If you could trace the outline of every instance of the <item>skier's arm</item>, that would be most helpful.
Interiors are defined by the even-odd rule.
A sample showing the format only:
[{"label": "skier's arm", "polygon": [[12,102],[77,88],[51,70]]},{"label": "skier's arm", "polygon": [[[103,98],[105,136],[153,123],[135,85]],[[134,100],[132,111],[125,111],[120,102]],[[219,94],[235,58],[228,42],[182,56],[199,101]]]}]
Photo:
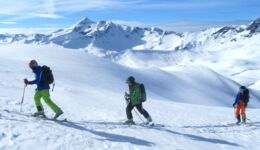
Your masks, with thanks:
[{"label": "skier's arm", "polygon": [[128,101],[129,99],[129,95],[126,91],[125,93],[125,97],[124,95],[125,99],[126,100]]},{"label": "skier's arm", "polygon": [[35,80],[29,81],[28,85],[29,84],[35,84],[39,83],[40,79],[40,72],[39,74],[35,74]]},{"label": "skier's arm", "polygon": [[235,101],[233,105],[234,106],[237,104],[240,98],[240,94],[237,94]]}]

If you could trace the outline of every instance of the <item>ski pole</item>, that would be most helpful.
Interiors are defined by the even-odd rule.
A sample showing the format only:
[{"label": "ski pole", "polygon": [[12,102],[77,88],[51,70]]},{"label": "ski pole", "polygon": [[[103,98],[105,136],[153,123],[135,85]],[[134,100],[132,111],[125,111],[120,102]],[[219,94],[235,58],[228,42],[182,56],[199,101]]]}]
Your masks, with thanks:
[{"label": "ski pole", "polygon": [[[125,98],[127,105],[131,102],[128,100],[128,95],[126,91],[125,93]],[[141,117],[135,109],[134,110],[135,112],[139,118],[143,123],[145,123]]]},{"label": "ski pole", "polygon": [[55,83],[53,83],[52,92],[54,91]]},{"label": "ski pole", "polygon": [[27,85],[25,84],[23,89],[23,93],[21,102],[20,113],[22,110],[23,103],[24,99],[25,91]]},{"label": "ski pole", "polygon": [[144,121],[141,117],[136,110],[135,108],[134,110],[135,112],[139,118],[144,124],[145,122]]}]

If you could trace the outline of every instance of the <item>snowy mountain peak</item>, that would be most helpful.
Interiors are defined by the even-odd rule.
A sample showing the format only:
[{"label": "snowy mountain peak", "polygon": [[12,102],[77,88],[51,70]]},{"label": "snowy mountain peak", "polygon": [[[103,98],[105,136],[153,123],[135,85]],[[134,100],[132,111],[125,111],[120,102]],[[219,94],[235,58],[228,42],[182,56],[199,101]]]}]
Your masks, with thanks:
[{"label": "snowy mountain peak", "polygon": [[251,35],[255,33],[260,33],[260,18],[257,19],[250,24],[247,29],[248,30],[250,30],[250,33]]},{"label": "snowy mountain peak", "polygon": [[214,38],[218,38],[220,36],[224,36],[229,33],[229,34],[236,35],[236,34],[241,32],[245,29],[239,27],[233,26],[226,26],[219,29],[219,30],[214,33],[213,34]]},{"label": "snowy mountain peak", "polygon": [[84,17],[78,21],[75,25],[76,26],[85,26],[90,24],[94,24],[95,22],[91,20],[87,17]]},{"label": "snowy mountain peak", "polygon": [[107,28],[105,29],[112,27],[112,26],[116,26],[116,24],[111,21],[101,21],[97,23],[97,28],[100,28],[98,29],[103,28]]},{"label": "snowy mountain peak", "polygon": [[84,17],[71,27],[72,30],[76,31],[83,30],[87,28],[91,28],[91,25],[95,24],[95,22],[91,20],[87,17]]}]

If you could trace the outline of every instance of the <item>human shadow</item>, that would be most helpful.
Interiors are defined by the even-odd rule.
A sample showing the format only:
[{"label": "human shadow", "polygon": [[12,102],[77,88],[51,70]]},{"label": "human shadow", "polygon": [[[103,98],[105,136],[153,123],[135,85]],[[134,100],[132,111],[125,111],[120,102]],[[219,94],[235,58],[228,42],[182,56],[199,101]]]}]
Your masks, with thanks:
[{"label": "human shadow", "polygon": [[11,121],[22,122],[26,123],[27,121],[19,119],[12,118],[2,117],[0,119],[8,121]]},{"label": "human shadow", "polygon": [[[136,124],[131,126],[127,125],[126,125],[122,122],[123,123],[118,122],[106,121],[83,121],[83,123],[91,124],[96,125],[107,126],[105,125],[111,126],[109,125],[113,126],[117,126],[116,127],[120,126],[121,128],[123,127],[130,128],[128,127],[135,128],[141,127],[144,128],[151,128],[151,126],[146,125],[143,123],[136,123]],[[166,127],[165,125],[156,123],[153,127]]]},{"label": "human shadow", "polygon": [[207,138],[200,136],[189,134],[182,133],[174,131],[168,129],[164,130],[173,134],[184,136],[191,138],[193,140],[199,141],[212,143],[217,144],[222,144],[234,146],[240,146],[240,147],[242,146],[236,143],[232,142],[231,142],[224,140],[212,138]]},{"label": "human shadow", "polygon": [[260,127],[260,122],[255,122],[251,121],[247,123],[245,124],[249,126]]},{"label": "human shadow", "polygon": [[146,146],[151,146],[156,145],[152,142],[151,142],[141,139],[129,136],[122,135],[111,133],[106,132],[102,131],[98,131],[93,129],[89,129],[77,123],[71,121],[68,121],[64,122],[57,122],[58,124],[71,128],[76,129],[82,131],[88,132],[93,134],[105,138],[103,139],[98,139],[104,141],[104,140],[107,141],[120,142],[129,143],[137,145]]},{"label": "human shadow", "polygon": [[[236,123],[229,123],[227,124],[212,125],[203,125],[199,126],[201,125],[195,126],[183,126],[183,128],[190,128],[194,129],[197,128],[195,129],[210,128],[216,128],[229,127],[240,126],[235,124]],[[253,126],[260,127],[260,122],[248,122],[244,125]]]},{"label": "human shadow", "polygon": [[[82,121],[82,123],[90,124],[97,125],[112,125],[117,126],[124,125],[119,123],[119,122],[105,121]],[[126,126],[125,124],[124,126]]]},{"label": "human shadow", "polygon": [[204,138],[206,137],[191,134],[176,132],[178,131],[173,131],[169,129],[158,127],[154,127],[156,128],[152,128],[154,129],[167,132],[175,135],[178,135],[190,138],[191,139],[197,141],[206,142],[216,144],[221,144],[233,146],[244,147],[236,143],[227,141],[225,140],[218,139],[212,138]]},{"label": "human shadow", "polygon": [[[138,145],[150,146],[154,145],[154,143],[140,139],[134,138],[134,137],[118,135],[117,134],[107,133],[102,131],[98,131],[91,129],[91,130],[84,127],[76,123],[70,122],[60,122],[59,124],[69,127],[77,129],[82,131],[86,131],[104,138],[109,141],[126,142]],[[167,132],[176,135],[187,137],[193,140],[204,142],[207,142],[215,144],[221,144],[233,146],[244,147],[236,143],[225,140],[212,138],[208,138],[201,136],[191,134],[176,132],[178,131],[173,131],[164,127],[149,127],[147,128],[152,129]],[[95,124],[110,125],[118,125],[118,123],[112,122],[90,122]]]},{"label": "human shadow", "polygon": [[228,127],[232,127],[236,125],[235,123],[229,123],[231,124],[226,124],[212,125],[204,125],[198,126],[200,125],[196,126],[184,126],[181,128],[190,128],[195,129],[210,128],[217,128]]},{"label": "human shadow", "polygon": [[[3,120],[13,121],[22,122],[27,122],[27,121],[20,119],[14,118],[13,119],[11,115],[7,117],[8,116],[0,114],[0,119]],[[5,110],[5,112],[6,112],[6,111]],[[10,118],[10,116],[11,116],[11,117]]]}]

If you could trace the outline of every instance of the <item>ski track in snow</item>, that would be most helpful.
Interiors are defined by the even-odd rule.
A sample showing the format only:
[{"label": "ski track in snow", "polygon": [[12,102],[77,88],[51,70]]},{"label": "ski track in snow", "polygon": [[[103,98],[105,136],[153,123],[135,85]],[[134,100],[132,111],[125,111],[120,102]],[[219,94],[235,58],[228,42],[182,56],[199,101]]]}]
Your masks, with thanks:
[{"label": "ski track in snow", "polygon": [[10,148],[19,148],[15,146],[22,144],[21,148],[26,150],[26,143],[29,142],[28,146],[35,142],[40,142],[47,143],[51,147],[44,147],[47,149],[72,149],[76,148],[91,149],[95,149],[99,148],[104,149],[110,148],[117,149],[131,149],[135,147],[139,149],[148,149],[152,148],[157,149],[163,148],[178,149],[186,149],[190,147],[184,143],[196,144],[192,146],[195,150],[197,146],[199,150],[203,146],[215,148],[219,146],[225,149],[239,149],[247,148],[242,143],[232,141],[241,138],[244,140],[247,139],[251,141],[250,143],[254,143],[253,137],[259,137],[259,132],[260,122],[249,122],[248,125],[242,125],[238,126],[233,124],[225,123],[226,122],[215,124],[205,124],[197,122],[192,122],[188,125],[184,125],[180,126],[181,122],[170,125],[150,127],[145,127],[137,125],[131,126],[123,125],[119,125],[118,122],[112,121],[90,121],[84,120],[74,121],[69,119],[68,122],[55,122],[16,114],[8,113],[1,111],[1,126],[4,125],[5,131],[1,131],[1,143],[7,142]]}]

